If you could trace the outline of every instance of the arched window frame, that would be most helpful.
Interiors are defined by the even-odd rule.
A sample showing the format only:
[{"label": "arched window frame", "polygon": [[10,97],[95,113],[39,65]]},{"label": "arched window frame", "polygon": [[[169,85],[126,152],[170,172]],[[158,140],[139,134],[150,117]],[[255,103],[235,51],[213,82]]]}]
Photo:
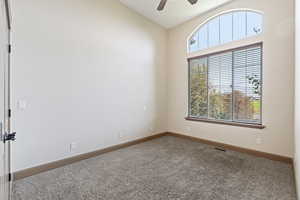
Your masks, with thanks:
[{"label": "arched window frame", "polygon": [[[237,9],[232,9],[221,12],[218,13],[210,17],[209,17],[200,24],[193,30],[191,34],[188,35],[186,43],[186,48],[187,56],[188,58],[207,54],[214,52],[221,51],[228,49],[237,48],[241,46],[251,45],[251,44],[263,42],[264,32],[264,13],[261,11],[252,9],[244,8],[241,8]],[[214,19],[223,15],[225,15],[234,12],[250,12],[257,13],[261,15],[262,15],[262,30],[260,34],[255,35],[247,37],[237,40],[232,40],[232,41],[221,44],[203,49],[195,51],[190,52],[190,46],[189,44],[190,40],[203,26],[208,25],[209,22]]]},{"label": "arched window frame", "polygon": [[[188,82],[189,80],[188,89],[189,94],[188,99],[188,107],[186,120],[197,121],[212,123],[223,124],[252,128],[256,128],[261,129],[265,128],[262,121],[262,90],[263,84],[262,80],[263,72],[262,68],[263,64],[263,45],[265,28],[264,25],[264,13],[260,11],[246,8],[244,9],[233,9],[222,12],[208,18],[199,25],[194,30],[188,37],[186,42],[187,46],[186,53],[187,51],[187,58],[189,71],[189,75]],[[259,51],[260,51],[261,55],[259,82],[260,88],[260,116],[258,121],[242,121],[233,119],[229,120],[211,119],[207,116],[208,117],[203,117],[199,116],[195,117],[191,114],[191,84],[190,69],[192,60],[203,58],[207,58],[212,55],[223,54],[227,52],[237,53],[239,49],[247,51],[254,51],[250,48],[252,48],[253,47]],[[215,18],[220,16],[226,14],[239,11],[250,12],[261,14],[262,18],[261,26],[262,30],[260,34],[255,35],[248,37],[243,38],[239,40],[234,40],[227,43],[221,44],[201,50],[193,52],[189,52],[189,42],[191,37],[205,25]],[[207,82],[209,79],[209,71],[208,73],[209,66],[205,73],[207,76]],[[234,91],[234,87],[232,84],[232,92]],[[233,92],[232,95],[233,98]]]}]

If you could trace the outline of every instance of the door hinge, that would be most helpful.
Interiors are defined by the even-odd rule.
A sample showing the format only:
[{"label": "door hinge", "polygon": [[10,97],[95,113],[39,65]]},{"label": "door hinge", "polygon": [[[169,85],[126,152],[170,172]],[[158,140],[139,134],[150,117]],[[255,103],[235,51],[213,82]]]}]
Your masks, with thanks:
[{"label": "door hinge", "polygon": [[9,172],[8,177],[9,182],[13,181],[12,180],[12,174],[10,173]]},{"label": "door hinge", "polygon": [[12,48],[10,43],[8,46],[8,53],[11,53],[11,48]]},{"label": "door hinge", "polygon": [[15,141],[16,139],[16,132],[12,132],[14,133],[5,134],[4,137],[4,142],[9,141]]},{"label": "door hinge", "polygon": [[10,108],[8,111],[8,117],[11,118],[11,115],[12,113]]}]

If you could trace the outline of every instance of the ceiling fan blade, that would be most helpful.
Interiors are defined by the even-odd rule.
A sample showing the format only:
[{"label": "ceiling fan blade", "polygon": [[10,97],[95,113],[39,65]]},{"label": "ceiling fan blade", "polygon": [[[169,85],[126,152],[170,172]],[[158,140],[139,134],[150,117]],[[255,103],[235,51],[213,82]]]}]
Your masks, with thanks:
[{"label": "ceiling fan blade", "polygon": [[161,0],[157,9],[158,11],[162,11],[164,8],[166,4],[167,0]]},{"label": "ceiling fan blade", "polygon": [[192,5],[197,3],[198,0],[188,0]]}]

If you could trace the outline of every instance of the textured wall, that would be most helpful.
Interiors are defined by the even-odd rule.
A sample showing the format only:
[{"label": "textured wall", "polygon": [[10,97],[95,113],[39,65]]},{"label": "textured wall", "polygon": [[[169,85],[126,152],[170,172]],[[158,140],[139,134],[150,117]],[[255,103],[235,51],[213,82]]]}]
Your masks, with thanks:
[{"label": "textured wall", "polygon": [[[74,155],[91,151],[166,130],[183,133],[202,138],[286,156],[294,156],[294,50],[294,1],[273,0],[270,7],[270,0],[237,0],[207,13],[167,31],[121,5],[118,1],[102,0],[55,0],[25,1],[17,0],[12,2],[13,17],[14,21],[12,38],[13,42],[12,81],[13,130],[18,130],[18,140],[13,146],[13,167],[14,171],[65,158]],[[208,18],[223,11],[238,8],[246,8],[264,11],[264,34],[256,39],[248,39],[249,43],[259,40],[264,42],[264,65],[263,122],[268,128],[260,130],[186,121],[188,88],[186,41],[192,31]],[[20,109],[17,105],[19,100],[28,102],[26,109]],[[77,147],[74,152],[70,152],[69,147],[71,142],[77,142]],[[256,143],[257,138],[262,140],[261,144]]]},{"label": "textured wall", "polygon": [[[290,0],[273,0],[270,7],[270,0],[237,0],[205,14],[176,27],[168,31],[168,131],[185,133],[193,136],[262,151],[287,156],[293,157],[294,153],[294,114],[294,39],[294,1]],[[248,38],[247,43],[263,41],[264,49],[263,72],[263,123],[268,128],[260,130],[222,125],[187,121],[183,119],[187,115],[188,101],[188,88],[187,47],[187,40],[192,31],[196,28],[208,18],[222,12],[232,9],[242,9],[244,8],[251,9],[260,11],[264,13],[264,31],[263,35],[257,38]],[[236,41],[235,45],[239,44],[243,45],[246,43]],[[234,45],[229,44],[222,47],[229,48]],[[261,139],[262,143],[257,145],[257,139]]]},{"label": "textured wall", "polygon": [[[165,66],[166,56],[166,30],[144,18],[122,5],[118,1],[106,0],[17,0],[12,2],[13,26],[12,38],[13,42],[12,78],[13,82],[12,95],[13,117],[13,130],[18,130],[18,140],[13,146],[13,171],[19,170],[71,156],[99,149],[166,130],[166,70]],[[19,109],[17,105],[19,100],[27,102],[27,109]],[[77,143],[77,147],[71,153],[69,147],[72,142]]]}]

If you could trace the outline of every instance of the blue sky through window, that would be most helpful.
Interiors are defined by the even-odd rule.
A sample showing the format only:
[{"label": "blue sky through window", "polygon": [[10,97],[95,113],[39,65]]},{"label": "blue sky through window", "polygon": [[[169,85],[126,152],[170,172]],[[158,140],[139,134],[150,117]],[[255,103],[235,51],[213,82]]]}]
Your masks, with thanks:
[{"label": "blue sky through window", "polygon": [[212,19],[202,26],[200,28],[192,37],[189,41],[189,51],[193,52],[216,46],[228,43],[232,41],[244,39],[244,38],[254,36],[262,33],[262,29],[263,17],[262,15],[256,12],[248,11],[235,11],[229,13],[223,14]]}]

